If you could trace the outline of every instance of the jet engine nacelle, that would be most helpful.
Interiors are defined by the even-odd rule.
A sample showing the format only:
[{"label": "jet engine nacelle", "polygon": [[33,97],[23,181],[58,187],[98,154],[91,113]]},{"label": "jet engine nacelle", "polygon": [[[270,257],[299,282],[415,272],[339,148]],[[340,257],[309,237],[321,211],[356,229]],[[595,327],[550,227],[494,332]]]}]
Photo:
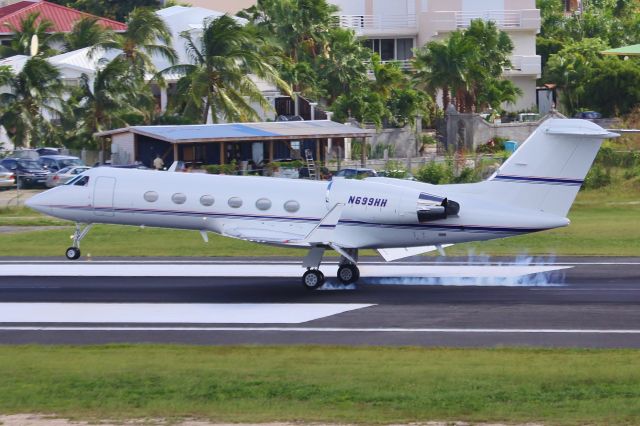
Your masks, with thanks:
[{"label": "jet engine nacelle", "polygon": [[345,219],[368,221],[374,221],[378,223],[391,223],[416,224],[431,221],[445,219],[449,216],[457,215],[460,209],[459,204],[446,198],[426,193],[414,188],[397,186],[384,183],[336,178],[329,184],[326,197],[327,207],[330,208],[337,203],[345,204],[343,215]]}]

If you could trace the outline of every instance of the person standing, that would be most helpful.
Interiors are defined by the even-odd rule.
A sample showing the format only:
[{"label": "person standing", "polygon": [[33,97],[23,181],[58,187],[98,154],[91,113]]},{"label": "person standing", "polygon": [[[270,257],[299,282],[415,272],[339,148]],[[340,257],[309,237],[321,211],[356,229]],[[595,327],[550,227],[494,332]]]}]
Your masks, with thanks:
[{"label": "person standing", "polygon": [[164,166],[164,162],[160,156],[161,155],[156,155],[156,157],[153,162],[154,168],[157,170],[162,170]]}]

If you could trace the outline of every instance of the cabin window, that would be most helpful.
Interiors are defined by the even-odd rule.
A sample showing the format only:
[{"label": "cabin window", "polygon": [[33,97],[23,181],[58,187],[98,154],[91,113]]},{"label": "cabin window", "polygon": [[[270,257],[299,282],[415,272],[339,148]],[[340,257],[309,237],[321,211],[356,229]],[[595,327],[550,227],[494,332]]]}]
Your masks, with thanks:
[{"label": "cabin window", "polygon": [[155,191],[146,191],[143,196],[146,201],[149,202],[154,202],[158,200],[159,196],[157,192]]},{"label": "cabin window", "polygon": [[262,210],[267,210],[271,208],[272,204],[270,200],[266,198],[261,198],[257,200],[255,206],[256,204],[257,209]]},{"label": "cabin window", "polygon": [[85,186],[88,184],[89,180],[89,176],[82,176],[73,184],[76,186]]},{"label": "cabin window", "polygon": [[200,201],[201,205],[206,206],[212,206],[214,203],[214,197],[210,195],[203,195],[200,199]]},{"label": "cabin window", "polygon": [[187,198],[185,194],[181,193],[174,193],[171,198],[174,203],[177,204],[183,204],[185,203]]},{"label": "cabin window", "polygon": [[284,205],[284,209],[288,212],[293,213],[298,211],[300,207],[300,205],[297,201],[293,200],[288,200]]},{"label": "cabin window", "polygon": [[237,197],[231,197],[228,201],[228,205],[233,208],[237,208],[241,207],[243,203],[241,198]]}]

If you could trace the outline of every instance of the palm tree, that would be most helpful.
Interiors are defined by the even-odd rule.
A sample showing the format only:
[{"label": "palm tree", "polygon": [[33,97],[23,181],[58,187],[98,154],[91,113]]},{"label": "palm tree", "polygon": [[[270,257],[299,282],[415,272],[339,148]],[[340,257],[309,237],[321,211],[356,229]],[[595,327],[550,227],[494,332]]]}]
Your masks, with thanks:
[{"label": "palm tree", "polygon": [[114,35],[113,31],[104,27],[98,23],[98,18],[88,16],[90,17],[85,17],[75,22],[71,31],[64,35],[64,49],[68,52],[96,45],[107,42],[113,39]]},{"label": "palm tree", "polygon": [[57,52],[50,47],[53,42],[59,41],[63,36],[59,33],[55,33],[51,31],[54,25],[53,22],[47,19],[40,19],[40,13],[36,12],[29,14],[21,20],[19,26],[15,26],[10,23],[4,24],[9,28],[13,34],[12,38],[9,44],[0,46],[0,57],[4,58],[16,55],[30,55],[30,51],[32,40],[35,34],[38,38],[38,52],[42,55],[49,56]]},{"label": "palm tree", "polygon": [[162,18],[149,9],[139,8],[132,11],[127,20],[127,30],[113,35],[112,39],[102,41],[96,44],[92,52],[96,52],[102,50],[118,50],[122,52],[117,56],[127,61],[136,72],[139,77],[144,78],[145,73],[153,73],[157,71],[152,60],[152,56],[157,55],[168,60],[171,64],[175,63],[177,56],[175,50],[171,47],[172,43],[171,33]]},{"label": "palm tree", "polygon": [[466,86],[466,80],[465,73],[468,59],[472,52],[469,46],[465,41],[462,33],[458,31],[451,34],[447,40],[430,42],[420,49],[416,49],[413,64],[416,71],[415,78],[416,83],[433,95],[438,89],[442,89],[443,107],[445,110],[451,101],[451,93],[456,93],[462,88]]},{"label": "palm tree", "polygon": [[135,78],[130,74],[128,65],[124,60],[116,59],[98,69],[92,81],[85,74],[81,78],[81,83],[74,97],[77,99],[78,109],[80,120],[79,124],[85,132],[91,135],[97,132],[119,127],[123,127],[130,124],[126,119],[127,115],[142,113],[135,105],[139,103],[137,97],[144,93],[140,89]]},{"label": "palm tree", "polygon": [[177,72],[186,74],[177,82],[178,103],[177,107],[185,114],[192,117],[198,117],[205,124],[210,113],[214,123],[223,117],[230,121],[243,121],[259,118],[250,102],[255,102],[265,109],[270,106],[251,77],[251,74],[275,84],[288,92],[288,87],[269,63],[270,59],[261,54],[260,46],[261,40],[226,14],[212,20],[205,20],[201,37],[196,42],[189,32],[183,32],[180,36],[186,40],[187,51],[191,60],[191,64],[169,67],[162,73]]},{"label": "palm tree", "polygon": [[0,122],[12,137],[16,146],[22,146],[29,147],[39,134],[49,131],[51,126],[50,122],[42,116],[46,114],[51,118],[59,117],[59,111],[63,89],[59,70],[38,55],[29,59],[19,73],[14,75],[9,74],[5,71],[0,74],[0,80],[4,80],[4,84],[9,88],[8,92],[0,94],[0,104],[2,108],[0,112]]}]

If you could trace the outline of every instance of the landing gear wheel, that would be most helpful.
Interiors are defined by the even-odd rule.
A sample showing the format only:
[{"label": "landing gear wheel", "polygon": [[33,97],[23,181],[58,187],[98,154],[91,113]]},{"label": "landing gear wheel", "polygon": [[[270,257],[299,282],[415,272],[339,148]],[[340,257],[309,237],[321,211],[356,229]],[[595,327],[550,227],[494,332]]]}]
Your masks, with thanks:
[{"label": "landing gear wheel", "polygon": [[355,282],[359,279],[360,275],[359,270],[355,265],[350,264],[346,264],[340,266],[338,270],[337,277],[340,282],[346,285],[351,284]]},{"label": "landing gear wheel", "polygon": [[67,259],[72,260],[77,260],[81,255],[80,249],[75,247],[69,247],[66,251],[65,256],[66,254]]},{"label": "landing gear wheel", "polygon": [[305,272],[302,278],[302,283],[305,288],[311,290],[317,289],[323,285],[325,280],[324,274],[320,270],[310,269]]}]

